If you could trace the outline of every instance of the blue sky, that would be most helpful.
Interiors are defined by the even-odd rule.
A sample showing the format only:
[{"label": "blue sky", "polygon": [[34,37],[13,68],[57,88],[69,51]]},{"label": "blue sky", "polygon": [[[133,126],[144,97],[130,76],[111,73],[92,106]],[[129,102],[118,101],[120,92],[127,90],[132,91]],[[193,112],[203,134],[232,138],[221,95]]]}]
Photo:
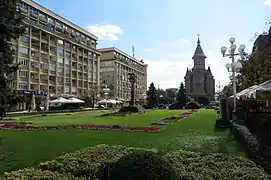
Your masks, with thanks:
[{"label": "blue sky", "polygon": [[199,32],[203,49],[207,57],[206,66],[210,65],[217,84],[220,80],[222,84],[227,84],[229,80],[229,75],[225,68],[225,64],[230,60],[221,57],[220,48],[223,44],[229,47],[228,37],[235,36],[237,45],[244,44],[247,46],[247,52],[251,52],[252,44],[250,40],[256,32],[258,35],[269,28],[264,24],[271,16],[271,0],[191,0],[187,1],[183,0],[139,0],[135,1],[127,0],[64,0],[35,0],[40,4],[80,26],[87,29],[99,37],[99,47],[103,47],[114,46],[132,55],[132,45],[135,45],[135,53],[137,58],[144,59],[149,64],[148,69],[148,83],[153,82],[163,88],[178,87],[182,81],[187,67],[192,68],[193,64],[192,57],[196,46],[197,36]]}]

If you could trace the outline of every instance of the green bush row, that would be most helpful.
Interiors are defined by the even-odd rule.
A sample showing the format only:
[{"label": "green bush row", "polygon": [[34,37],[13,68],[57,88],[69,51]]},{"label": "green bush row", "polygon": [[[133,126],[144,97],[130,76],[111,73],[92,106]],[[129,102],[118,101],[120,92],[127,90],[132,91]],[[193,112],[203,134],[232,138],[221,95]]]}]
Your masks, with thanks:
[{"label": "green bush row", "polygon": [[[181,150],[170,152],[165,154],[155,149],[133,148],[129,148],[122,146],[115,146],[99,145],[94,147],[91,147],[58,157],[54,160],[42,163],[35,169],[28,170],[28,177],[31,173],[38,176],[40,174],[40,178],[35,179],[43,179],[44,175],[41,172],[55,172],[54,176],[62,176],[64,177],[59,179],[67,179],[72,176],[87,179],[101,179],[106,176],[117,177],[123,179],[132,179],[139,178],[141,173],[143,177],[141,179],[147,180],[151,179],[156,180],[166,180],[165,177],[170,177],[169,180],[175,180],[179,179],[186,180],[190,180],[194,179],[201,180],[210,180],[214,179],[227,180],[266,180],[270,178],[268,176],[261,167],[257,166],[254,162],[245,158],[225,155],[216,153],[212,154],[190,152]],[[11,180],[16,179],[16,177],[25,177],[25,170],[8,173],[5,173],[4,178],[6,180]],[[48,178],[51,179],[58,179],[56,178]],[[177,176],[173,175],[174,172]],[[143,167],[145,169],[139,169]]]},{"label": "green bush row", "polygon": [[8,173],[5,174],[2,178],[0,177],[1,180],[29,180],[27,179],[38,180],[40,179],[45,180],[83,180],[83,177],[75,177],[70,173],[66,173],[62,174],[57,172],[48,171],[44,171],[37,169],[31,168],[27,168],[21,170],[15,171]]},{"label": "green bush row", "polygon": [[259,151],[260,147],[260,144],[256,136],[252,134],[246,126],[233,123],[231,130],[237,140],[238,141],[244,146],[247,151],[248,155],[251,156],[256,156]]}]

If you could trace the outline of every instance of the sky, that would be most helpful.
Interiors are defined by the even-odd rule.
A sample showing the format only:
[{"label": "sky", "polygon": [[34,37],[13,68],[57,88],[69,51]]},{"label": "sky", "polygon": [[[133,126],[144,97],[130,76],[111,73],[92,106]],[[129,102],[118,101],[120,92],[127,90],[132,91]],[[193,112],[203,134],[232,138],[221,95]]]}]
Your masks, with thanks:
[{"label": "sky", "polygon": [[229,58],[223,58],[220,52],[220,47],[224,45],[227,47],[231,46],[228,39],[235,36],[237,45],[246,44],[246,52],[250,53],[255,39],[255,34],[260,34],[268,30],[269,27],[266,21],[271,20],[271,0],[188,0],[138,0],[134,1],[130,0],[64,0],[45,0],[34,0],[38,3],[94,34],[99,38],[98,43],[98,48],[110,47],[114,46],[131,55],[132,55],[132,46],[135,46],[135,57],[139,59],[144,59],[144,62],[148,64],[148,84],[154,81],[155,87],[166,88],[170,88],[179,87],[180,83],[184,81],[186,69],[194,67],[192,57],[196,47],[197,35],[200,34],[201,45],[206,56],[206,69],[209,64],[218,88],[219,81],[223,85],[227,85],[229,81],[229,74],[224,64],[231,62]]}]

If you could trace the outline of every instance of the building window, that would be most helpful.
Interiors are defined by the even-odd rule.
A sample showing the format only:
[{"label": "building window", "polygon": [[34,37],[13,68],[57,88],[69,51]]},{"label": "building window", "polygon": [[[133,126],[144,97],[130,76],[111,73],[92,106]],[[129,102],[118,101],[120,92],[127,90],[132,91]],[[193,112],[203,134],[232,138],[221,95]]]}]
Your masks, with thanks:
[{"label": "building window", "polygon": [[69,50],[70,50],[71,46],[71,44],[67,42],[65,44],[65,48]]},{"label": "building window", "polygon": [[57,42],[58,44],[63,45],[63,40],[58,39]]},{"label": "building window", "polygon": [[70,69],[65,69],[65,73],[68,74],[70,74]]},{"label": "building window", "polygon": [[41,13],[39,13],[39,19],[45,22],[47,22],[45,14]]},{"label": "building window", "polygon": [[66,58],[65,63],[66,65],[70,65],[70,60],[67,60]]},{"label": "building window", "polygon": [[25,2],[20,1],[19,3],[19,7],[22,11],[27,12],[27,8],[28,8],[27,4],[23,3]]},{"label": "building window", "polygon": [[20,47],[19,48],[19,52],[23,54],[28,55],[29,53],[29,49],[28,48]]},{"label": "building window", "polygon": [[30,15],[34,16],[35,17],[39,16],[38,15],[38,11],[34,8],[31,7],[30,11]]},{"label": "building window", "polygon": [[59,67],[57,67],[57,72],[59,73],[63,73],[63,68]]},{"label": "building window", "polygon": [[50,72],[51,71],[55,71],[56,70],[56,66],[54,64],[50,64],[49,67]]},{"label": "building window", "polygon": [[54,20],[52,18],[48,17],[48,23],[53,24],[54,24]]},{"label": "building window", "polygon": [[69,93],[70,92],[70,88],[69,87],[65,87],[65,93]]},{"label": "building window", "polygon": [[20,41],[26,43],[30,42],[29,41],[29,38],[26,36],[20,36]]},{"label": "building window", "polygon": [[60,29],[62,29],[61,24],[60,22],[56,21],[56,27]]},{"label": "building window", "polygon": [[29,64],[29,60],[25,59],[20,59],[20,65],[24,66],[28,66]]},{"label": "building window", "polygon": [[26,90],[28,89],[28,85],[25,83],[20,83],[19,85],[19,89]]},{"label": "building window", "polygon": [[59,63],[63,63],[63,58],[58,57],[57,62]]},{"label": "building window", "polygon": [[19,77],[27,77],[28,73],[27,71],[19,71]]},{"label": "building window", "polygon": [[63,55],[63,49],[62,48],[58,48],[57,50],[58,54]]}]

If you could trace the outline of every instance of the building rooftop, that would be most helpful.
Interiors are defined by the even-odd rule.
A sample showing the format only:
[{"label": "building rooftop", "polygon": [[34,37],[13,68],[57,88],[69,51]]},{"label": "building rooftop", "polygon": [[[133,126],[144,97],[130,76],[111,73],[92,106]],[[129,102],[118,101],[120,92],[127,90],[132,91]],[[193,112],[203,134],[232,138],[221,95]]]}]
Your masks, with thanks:
[{"label": "building rooftop", "polygon": [[98,37],[84,29],[75,24],[51,11],[43,6],[31,0],[21,0],[25,3],[37,9],[38,10],[39,10],[46,13],[52,17],[64,23],[78,31],[82,32],[88,36],[96,40],[98,40]]},{"label": "building rooftop", "polygon": [[198,57],[202,57],[206,58],[206,57],[204,53],[200,43],[200,39],[198,37],[197,46],[195,52],[192,58],[193,59],[197,58]]},{"label": "building rooftop", "polygon": [[127,57],[128,57],[133,60],[137,62],[142,64],[143,65],[147,66],[148,65],[144,63],[142,58],[142,60],[139,60],[126,53],[119,49],[115,47],[107,47],[109,48],[104,48],[96,49],[100,52],[107,52],[114,51],[119,53]]}]

